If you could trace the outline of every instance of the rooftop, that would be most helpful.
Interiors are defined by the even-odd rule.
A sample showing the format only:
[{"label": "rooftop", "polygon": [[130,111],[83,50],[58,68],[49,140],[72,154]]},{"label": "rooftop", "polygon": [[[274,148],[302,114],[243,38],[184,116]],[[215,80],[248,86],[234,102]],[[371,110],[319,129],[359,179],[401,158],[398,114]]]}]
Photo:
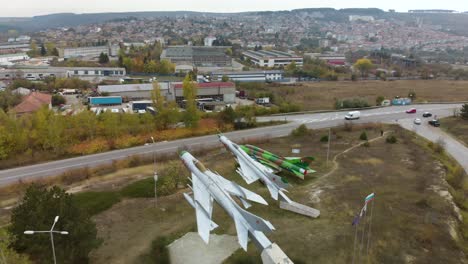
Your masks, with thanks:
[{"label": "rooftop", "polygon": [[[101,92],[118,92],[139,91],[152,91],[153,89],[153,84],[149,83],[144,83],[146,84],[133,84],[113,85],[99,85],[98,87],[98,91]],[[165,90],[168,89],[168,83],[159,83],[160,88]]]},{"label": "rooftop", "polygon": [[243,53],[246,55],[261,58],[270,58],[289,57],[300,57],[285,52],[274,50],[264,50],[254,51],[250,50]]},{"label": "rooftop", "polygon": [[34,112],[40,109],[42,106],[51,104],[52,97],[51,95],[38,92],[32,92],[32,93],[25,97],[22,102],[15,107],[14,107],[13,111],[17,113],[17,114],[21,114]]},{"label": "rooftop", "polygon": [[[232,82],[212,82],[208,83],[199,83],[198,82],[197,87],[202,89],[205,88],[231,88],[235,87],[235,84]],[[182,89],[183,87],[183,83],[175,83],[174,86],[175,89]]]}]

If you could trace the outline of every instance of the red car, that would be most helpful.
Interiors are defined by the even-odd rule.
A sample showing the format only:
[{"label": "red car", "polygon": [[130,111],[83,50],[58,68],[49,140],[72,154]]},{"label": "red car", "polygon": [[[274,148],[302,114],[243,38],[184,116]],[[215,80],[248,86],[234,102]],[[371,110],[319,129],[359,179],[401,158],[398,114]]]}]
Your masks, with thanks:
[{"label": "red car", "polygon": [[405,113],[412,114],[417,112],[416,108],[412,108],[405,111],[407,112]]}]

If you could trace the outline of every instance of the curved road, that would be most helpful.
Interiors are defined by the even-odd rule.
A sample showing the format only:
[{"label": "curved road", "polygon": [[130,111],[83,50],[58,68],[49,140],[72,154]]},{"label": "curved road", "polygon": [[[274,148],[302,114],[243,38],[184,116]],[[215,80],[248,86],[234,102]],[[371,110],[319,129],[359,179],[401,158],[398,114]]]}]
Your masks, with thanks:
[{"label": "curved road", "polygon": [[[112,161],[121,159],[135,155],[146,155],[172,153],[183,147],[194,149],[201,147],[212,147],[220,144],[216,135],[209,135],[200,137],[177,140],[169,142],[159,142],[155,144],[85,156],[55,161],[0,171],[0,185],[7,185],[22,180],[26,180],[58,175],[71,169],[75,169],[111,163]],[[288,124],[232,132],[224,134],[231,139],[236,140],[269,137],[279,137],[288,135],[291,131],[299,125],[304,124],[309,128],[315,129],[339,126],[343,124],[346,112],[330,112],[325,113],[261,117],[257,118],[258,121],[281,120],[289,121]],[[428,104],[424,105],[403,106],[401,107],[394,106],[361,111],[361,119],[352,122],[357,123],[380,122],[403,122],[402,119],[413,120],[416,116],[420,117],[423,111],[429,111],[441,117],[452,115],[454,108],[459,108],[460,104]],[[413,106],[418,109],[418,114],[412,115],[406,114],[404,111]]]}]

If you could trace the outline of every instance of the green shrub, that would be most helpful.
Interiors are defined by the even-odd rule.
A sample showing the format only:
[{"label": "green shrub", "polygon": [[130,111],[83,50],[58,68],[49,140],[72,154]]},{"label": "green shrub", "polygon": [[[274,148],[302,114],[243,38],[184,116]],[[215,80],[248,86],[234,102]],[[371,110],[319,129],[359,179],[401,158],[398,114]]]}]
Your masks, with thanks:
[{"label": "green shrub", "polygon": [[167,238],[163,236],[164,237],[159,237],[152,241],[151,246],[148,252],[140,256],[137,263],[141,263],[164,264],[168,264],[170,263],[170,259],[169,252],[167,248],[171,241]]},{"label": "green shrub", "polygon": [[360,140],[366,140],[364,141],[368,140],[368,137],[366,131],[363,131],[360,135]]},{"label": "green shrub", "polygon": [[393,144],[397,143],[397,138],[393,135],[389,136],[386,138],[386,143]]},{"label": "green shrub", "polygon": [[325,135],[320,138],[320,142],[328,142],[329,140],[329,139],[328,135]]},{"label": "green shrub", "polygon": [[73,198],[78,205],[89,214],[94,215],[104,211],[110,208],[115,204],[119,202],[120,200],[119,194],[114,192],[81,192],[83,193],[78,193],[73,196]]},{"label": "green shrub", "polygon": [[369,141],[367,141],[363,144],[361,145],[364,147],[370,147],[370,145]]},{"label": "green shrub", "polygon": [[298,127],[291,132],[291,136],[296,137],[301,137],[306,136],[310,134],[310,132],[307,127],[303,124]]},{"label": "green shrub", "polygon": [[370,105],[365,98],[353,98],[349,99],[337,100],[335,102],[335,108],[338,109],[358,108],[363,108],[370,107]]}]

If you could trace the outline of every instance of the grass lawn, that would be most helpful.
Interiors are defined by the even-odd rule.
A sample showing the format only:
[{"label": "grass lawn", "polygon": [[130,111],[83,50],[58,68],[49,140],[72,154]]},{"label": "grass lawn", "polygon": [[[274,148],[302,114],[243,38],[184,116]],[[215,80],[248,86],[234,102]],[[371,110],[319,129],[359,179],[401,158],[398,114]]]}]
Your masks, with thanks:
[{"label": "grass lawn", "polygon": [[454,117],[448,117],[440,120],[441,124],[441,128],[456,137],[459,141],[463,142],[467,147],[468,145],[468,120],[463,119]]},{"label": "grass lawn", "polygon": [[[287,176],[293,187],[288,195],[294,200],[321,210],[320,218],[312,219],[279,209],[276,202],[271,199],[265,187],[258,182],[247,187],[260,194],[269,202],[270,206],[254,205],[249,211],[269,220],[277,229],[267,237],[276,242],[295,263],[352,263],[354,230],[351,225],[352,219],[362,206],[364,197],[371,192],[376,192],[369,257],[370,263],[458,263],[465,258],[460,247],[457,223],[451,202],[443,195],[448,188],[444,180],[446,168],[426,149],[419,146],[415,135],[392,126],[398,140],[398,144],[387,144],[384,139],[373,142],[367,147],[359,147],[337,158],[338,167],[332,174],[326,175],[332,166],[326,166],[326,143],[320,142],[320,138],[328,132],[324,130],[312,131],[311,135],[297,138],[289,137],[274,139],[257,145],[278,154],[289,156],[293,144],[301,144],[302,156],[313,156],[317,159],[312,165],[318,172],[304,181]],[[91,253],[91,263],[149,263],[148,253],[152,250],[151,242],[163,237],[174,239],[196,229],[195,214],[180,192],[159,199],[157,209],[152,198],[123,199],[112,207],[94,216],[98,229],[98,236],[103,239],[103,245]],[[358,136],[366,129],[369,139],[377,137],[381,127],[369,125],[353,128],[351,132],[338,128],[332,130],[331,157],[361,142]],[[223,150],[215,150],[198,157],[210,169],[243,186],[247,186],[235,172],[235,162],[231,155]],[[213,220],[220,225],[214,233],[236,235],[235,224],[220,207],[215,205]],[[238,251],[225,263],[258,263],[260,252],[250,243],[248,252]],[[121,191],[133,197],[136,190],[148,191],[149,181],[132,184],[132,190]],[[147,167],[148,172],[151,176],[152,169]]]},{"label": "grass lawn", "polygon": [[383,96],[387,99],[391,99],[396,96],[407,97],[410,91],[416,93],[416,102],[468,101],[468,81],[423,80],[402,80],[400,81],[360,81],[354,82],[348,81],[307,83],[302,86],[292,87],[287,87],[283,86],[277,87],[268,87],[256,90],[258,92],[273,92],[275,98],[279,98],[283,99],[287,102],[293,102],[301,106],[303,110],[321,110],[334,109],[335,99],[342,99],[356,97],[366,98],[370,105],[374,105],[378,96]]}]

